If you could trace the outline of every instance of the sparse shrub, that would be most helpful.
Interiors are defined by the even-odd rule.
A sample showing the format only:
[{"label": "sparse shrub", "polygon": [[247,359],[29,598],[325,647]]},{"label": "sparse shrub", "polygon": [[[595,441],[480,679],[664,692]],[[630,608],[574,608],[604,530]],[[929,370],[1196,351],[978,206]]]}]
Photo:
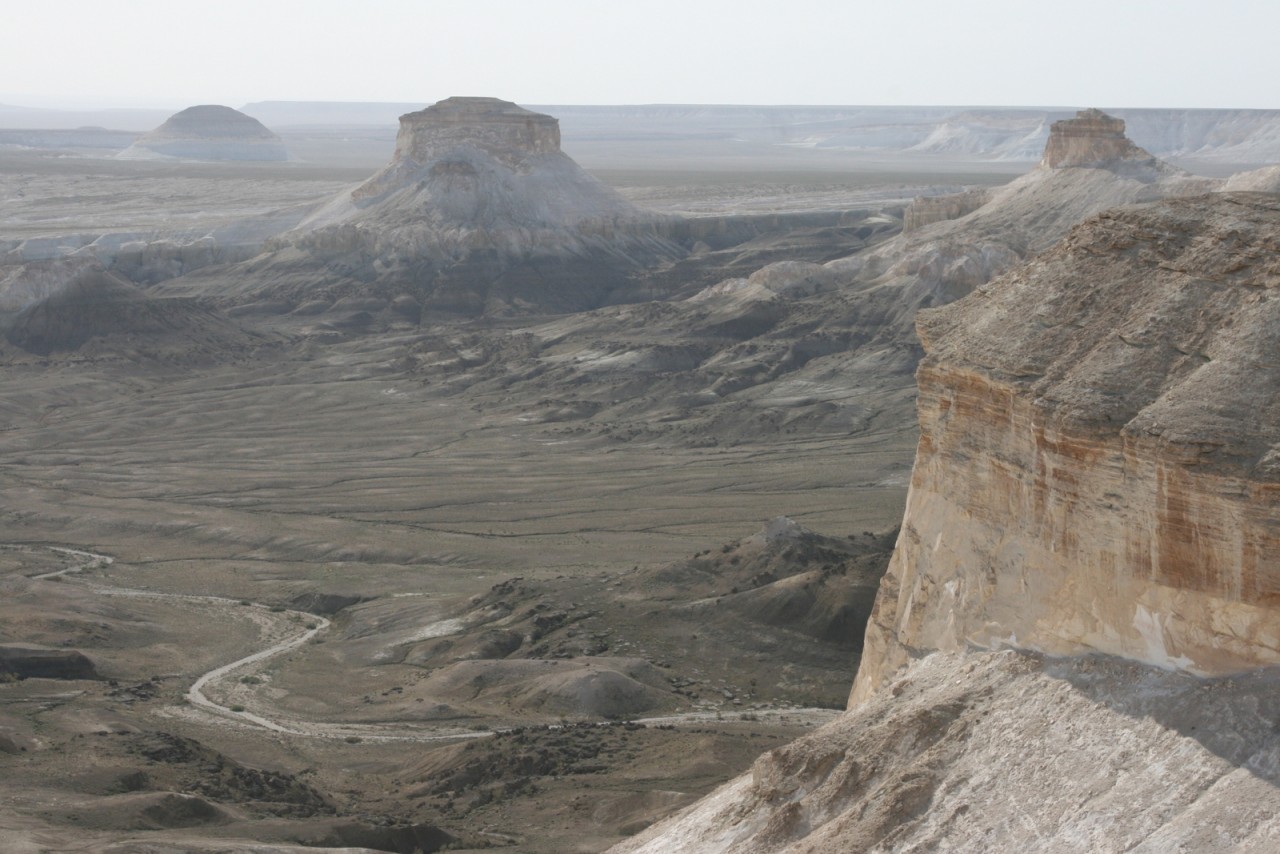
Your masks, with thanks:
[{"label": "sparse shrub", "polygon": [[237,713],[241,713],[245,711],[245,706],[237,704],[229,707],[231,711]]},{"label": "sparse shrub", "polygon": [[275,613],[281,613],[286,611],[285,607],[281,605],[274,605],[269,608],[270,612]]},{"label": "sparse shrub", "polygon": [[260,677],[254,675],[248,675],[241,677],[239,681],[243,684],[255,685],[259,684],[263,681]]}]

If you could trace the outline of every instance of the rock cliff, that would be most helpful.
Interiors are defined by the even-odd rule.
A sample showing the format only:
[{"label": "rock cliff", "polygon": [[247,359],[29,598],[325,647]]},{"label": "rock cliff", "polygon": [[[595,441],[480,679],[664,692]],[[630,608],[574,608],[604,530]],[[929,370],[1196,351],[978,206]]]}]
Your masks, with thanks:
[{"label": "rock cliff", "polygon": [[1045,850],[1068,852],[1269,851],[1280,837],[1280,739],[1274,727],[1280,708],[1280,303],[1280,199],[1265,193],[1229,193],[1168,201],[1095,215],[1044,255],[944,308],[923,312],[919,324],[927,355],[919,369],[921,435],[903,527],[871,619],[848,715],[794,744],[765,754],[748,774],[613,851],[760,854],[834,851]]},{"label": "rock cliff", "polygon": [[918,371],[921,437],[902,534],[868,634],[870,654],[854,689],[854,703],[874,693],[916,650],[1012,646],[1061,655],[1105,653],[1209,676],[1280,662],[1280,365],[1275,358],[1280,337],[1280,203],[1272,196],[1239,194],[1164,203],[1152,208],[1103,214],[1080,226],[1053,251],[955,305],[922,314],[919,326],[928,354]]},{"label": "rock cliff", "polygon": [[289,154],[280,138],[255,119],[229,107],[218,105],[200,105],[190,107],[175,114],[154,130],[142,136],[116,156],[123,159],[173,159],[219,161],[287,161]]}]

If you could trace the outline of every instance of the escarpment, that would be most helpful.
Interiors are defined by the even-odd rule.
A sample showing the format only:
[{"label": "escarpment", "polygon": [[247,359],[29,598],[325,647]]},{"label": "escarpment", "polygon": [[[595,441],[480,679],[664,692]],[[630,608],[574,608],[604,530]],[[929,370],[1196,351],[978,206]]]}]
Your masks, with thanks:
[{"label": "escarpment", "polygon": [[867,636],[867,653],[853,693],[854,704],[868,698],[917,653],[1008,646],[1059,655],[1103,653],[1202,675],[1222,675],[1280,661],[1280,320],[1280,204],[1270,195],[1240,194],[1165,202],[1152,207],[1103,214],[1079,226],[1056,249],[958,303],[921,314],[919,328],[927,353],[918,373],[921,438],[901,537]]}]

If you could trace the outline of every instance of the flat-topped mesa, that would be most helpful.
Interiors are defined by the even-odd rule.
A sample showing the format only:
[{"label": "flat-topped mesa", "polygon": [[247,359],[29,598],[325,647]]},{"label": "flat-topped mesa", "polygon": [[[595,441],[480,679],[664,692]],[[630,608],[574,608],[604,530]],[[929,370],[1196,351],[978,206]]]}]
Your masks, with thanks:
[{"label": "flat-topped mesa", "polygon": [[[288,299],[317,300],[331,286],[316,278],[315,269],[327,267],[329,283],[348,297],[354,280],[361,291],[387,296],[410,294],[424,307],[471,314],[486,311],[573,311],[631,297],[632,276],[638,269],[683,256],[672,219],[637,207],[592,176],[560,150],[559,121],[495,98],[455,97],[402,116],[394,157],[387,166],[355,189],[343,191],[269,246],[280,269],[289,268]],[[270,285],[275,299],[281,299],[280,277]]]},{"label": "flat-topped mesa", "polygon": [[522,108],[514,103],[491,97],[451,97],[421,110],[401,116],[394,159],[408,158],[424,163],[444,153],[453,146],[464,143],[477,146],[502,159],[517,154],[555,154],[560,152],[560,133],[558,119]]},{"label": "flat-topped mesa", "polygon": [[458,257],[481,249],[507,258],[524,257],[529,251],[581,253],[583,241],[616,249],[618,243],[646,243],[663,217],[639,209],[587,173],[560,150],[558,120],[495,98],[453,97],[403,117],[392,162],[359,187],[342,194],[301,224],[298,236],[338,226],[355,228],[365,249],[384,256],[389,250],[419,257]]},{"label": "flat-topped mesa", "polygon": [[1125,122],[1096,109],[1086,109],[1078,112],[1075,118],[1057,121],[1052,124],[1041,165],[1051,168],[1086,166],[1115,161],[1130,160],[1153,160],[1153,155],[1133,143],[1125,134]]},{"label": "flat-topped mesa", "polygon": [[394,154],[390,164],[350,195],[358,203],[395,189],[406,182],[406,176],[419,175],[425,168],[429,177],[448,180],[476,176],[482,167],[478,161],[490,160],[507,169],[524,175],[549,161],[568,160],[560,150],[559,119],[522,108],[514,103],[491,97],[454,96],[420,110],[402,115]]}]

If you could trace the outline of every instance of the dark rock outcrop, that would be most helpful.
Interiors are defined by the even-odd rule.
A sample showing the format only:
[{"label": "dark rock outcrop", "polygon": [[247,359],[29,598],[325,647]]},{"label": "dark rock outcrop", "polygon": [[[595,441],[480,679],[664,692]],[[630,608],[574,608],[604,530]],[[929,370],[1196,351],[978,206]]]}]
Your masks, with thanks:
[{"label": "dark rock outcrop", "polygon": [[75,650],[49,648],[33,644],[8,643],[0,645],[0,676],[7,675],[18,678],[83,679],[99,679],[94,663],[81,652]]},{"label": "dark rock outcrop", "polygon": [[[57,353],[83,352],[92,344],[98,354],[119,350],[137,356],[166,352],[184,359],[219,358],[265,343],[265,338],[243,331],[219,312],[191,298],[156,298],[90,260],[34,263],[12,270],[0,286],[0,328],[4,342],[24,353],[45,357]],[[26,304],[17,312],[3,312],[7,305]]]}]

